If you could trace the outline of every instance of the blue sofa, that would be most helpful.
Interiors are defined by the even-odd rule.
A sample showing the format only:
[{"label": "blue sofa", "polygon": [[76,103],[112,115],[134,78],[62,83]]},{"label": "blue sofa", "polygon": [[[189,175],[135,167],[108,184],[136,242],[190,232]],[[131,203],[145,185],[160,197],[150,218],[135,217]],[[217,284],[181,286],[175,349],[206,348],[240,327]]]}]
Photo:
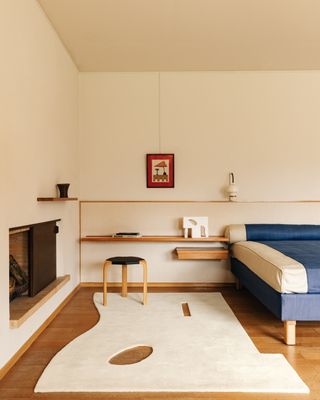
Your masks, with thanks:
[{"label": "blue sofa", "polygon": [[[231,261],[231,269],[238,282],[243,285],[256,297],[278,318],[284,322],[285,328],[284,340],[286,344],[292,345],[296,343],[296,336],[295,331],[296,321],[320,321],[320,225],[293,225],[271,224],[247,224],[245,225],[230,225],[226,233],[230,238]],[[255,272],[251,260],[251,266],[240,260],[233,253],[233,247],[237,247],[237,242],[241,246],[252,245],[249,247],[260,246],[271,251],[277,256],[281,253],[291,261],[296,261],[302,273],[301,269],[305,268],[306,283],[304,293],[284,292],[273,287]]]}]

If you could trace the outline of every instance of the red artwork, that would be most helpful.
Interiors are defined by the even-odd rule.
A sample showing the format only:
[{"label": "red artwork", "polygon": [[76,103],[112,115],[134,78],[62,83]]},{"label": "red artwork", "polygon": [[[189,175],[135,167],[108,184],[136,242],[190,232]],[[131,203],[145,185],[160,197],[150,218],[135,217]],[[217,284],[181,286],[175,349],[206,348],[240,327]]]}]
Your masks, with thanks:
[{"label": "red artwork", "polygon": [[174,154],[147,154],[147,188],[174,188]]}]

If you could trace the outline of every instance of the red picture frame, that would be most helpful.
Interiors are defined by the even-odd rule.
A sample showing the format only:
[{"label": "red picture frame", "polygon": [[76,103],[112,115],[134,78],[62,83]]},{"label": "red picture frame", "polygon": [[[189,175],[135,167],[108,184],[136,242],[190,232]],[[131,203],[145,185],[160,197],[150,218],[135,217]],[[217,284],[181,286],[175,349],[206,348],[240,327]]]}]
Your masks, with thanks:
[{"label": "red picture frame", "polygon": [[174,188],[174,154],[147,154],[146,160],[147,162],[147,188]]}]

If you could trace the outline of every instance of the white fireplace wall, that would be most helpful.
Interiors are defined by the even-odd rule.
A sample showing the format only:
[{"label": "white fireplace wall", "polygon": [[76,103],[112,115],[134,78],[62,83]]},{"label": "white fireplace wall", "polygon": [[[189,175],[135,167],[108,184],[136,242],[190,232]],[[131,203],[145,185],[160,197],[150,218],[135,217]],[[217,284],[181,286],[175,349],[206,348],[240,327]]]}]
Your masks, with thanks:
[{"label": "white fireplace wall", "polygon": [[[17,351],[51,314],[78,283],[78,202],[54,203],[39,203],[36,198],[56,195],[55,184],[59,182],[71,182],[70,195],[77,195],[77,148],[78,104],[78,71],[36,0],[0,0],[0,45],[1,49],[0,78],[0,107],[1,111],[0,128],[0,182],[1,186],[0,205],[0,300],[1,307],[0,318],[0,368],[4,366]],[[9,298],[8,294],[9,276],[8,260],[9,250],[9,228],[51,220],[60,218],[60,232],[57,236],[57,275],[71,274],[71,280],[55,295],[18,329],[9,329]]]}]

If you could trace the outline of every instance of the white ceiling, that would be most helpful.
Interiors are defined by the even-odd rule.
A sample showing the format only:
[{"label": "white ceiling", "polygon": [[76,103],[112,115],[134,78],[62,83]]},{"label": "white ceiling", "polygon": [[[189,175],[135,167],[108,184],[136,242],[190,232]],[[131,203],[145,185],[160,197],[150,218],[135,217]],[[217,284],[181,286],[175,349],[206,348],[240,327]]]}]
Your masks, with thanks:
[{"label": "white ceiling", "polygon": [[207,70],[285,70],[320,69],[320,0],[38,0],[76,63],[80,71],[174,71]]}]

